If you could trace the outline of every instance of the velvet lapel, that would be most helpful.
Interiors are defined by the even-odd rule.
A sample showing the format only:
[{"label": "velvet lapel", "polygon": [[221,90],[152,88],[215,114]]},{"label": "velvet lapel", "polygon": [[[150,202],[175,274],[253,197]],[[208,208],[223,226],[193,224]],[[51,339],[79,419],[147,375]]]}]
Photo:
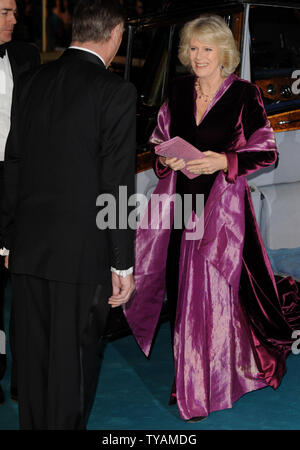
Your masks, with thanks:
[{"label": "velvet lapel", "polygon": [[205,118],[210,111],[221,98],[232,84],[237,78],[236,75],[232,74],[230,76],[226,78],[220,87],[215,96],[208,106],[208,107],[203,116],[199,124],[197,125],[196,120],[196,98],[197,92],[196,94],[195,83],[194,86],[194,109],[195,125],[199,127],[202,123]]}]

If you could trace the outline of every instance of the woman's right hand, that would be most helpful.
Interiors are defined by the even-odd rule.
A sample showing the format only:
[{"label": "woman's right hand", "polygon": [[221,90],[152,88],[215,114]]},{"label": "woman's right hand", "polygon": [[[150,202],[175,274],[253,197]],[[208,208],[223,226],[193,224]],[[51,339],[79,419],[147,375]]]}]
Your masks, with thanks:
[{"label": "woman's right hand", "polygon": [[177,159],[176,157],[172,158],[168,158],[161,156],[159,156],[159,160],[162,165],[170,167],[171,169],[175,171],[182,170],[185,166],[186,165],[184,160],[182,159]]}]

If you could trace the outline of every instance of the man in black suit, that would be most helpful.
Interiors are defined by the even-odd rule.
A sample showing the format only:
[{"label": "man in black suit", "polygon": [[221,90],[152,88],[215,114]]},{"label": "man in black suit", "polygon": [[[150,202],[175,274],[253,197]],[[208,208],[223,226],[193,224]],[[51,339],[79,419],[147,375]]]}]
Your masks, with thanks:
[{"label": "man in black suit", "polygon": [[5,196],[3,204],[4,221],[2,230],[4,246],[10,250],[9,262],[12,275],[13,299],[16,316],[16,346],[18,361],[19,416],[21,429],[85,429],[96,388],[100,362],[100,346],[110,308],[120,306],[128,301],[134,289],[133,272],[133,230],[119,225],[118,216],[115,224],[103,230],[95,226],[102,194],[115,199],[118,212],[120,187],[127,192],[126,201],[134,192],[136,91],[134,86],[107,70],[121,43],[124,24],[124,16],[118,0],[79,0],[73,15],[73,42],[60,59],[22,76],[14,91],[12,111],[12,124],[6,149],[4,177],[5,183]]},{"label": "man in black suit", "polygon": [[[25,43],[11,41],[13,29],[16,23],[16,5],[15,0],[0,0],[0,204],[3,193],[3,168],[4,152],[7,138],[10,126],[10,114],[13,85],[19,75],[25,71],[39,64],[40,58],[38,50],[32,45]],[[0,254],[0,330],[4,331],[4,297],[8,276],[8,272],[4,265],[4,256],[7,252],[3,249]],[[12,372],[11,377],[11,394],[15,398],[16,394],[15,383],[15,358],[13,358]],[[0,354],[0,380],[3,378],[6,367],[6,354]],[[12,353],[14,354],[13,347],[14,322],[12,313],[11,327],[10,328]],[[0,384],[0,403],[4,402],[4,395]]]}]

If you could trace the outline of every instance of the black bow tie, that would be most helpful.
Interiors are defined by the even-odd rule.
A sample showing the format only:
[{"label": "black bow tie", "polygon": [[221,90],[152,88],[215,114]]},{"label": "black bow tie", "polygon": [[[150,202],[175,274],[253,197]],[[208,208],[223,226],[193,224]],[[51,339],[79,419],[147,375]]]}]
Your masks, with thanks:
[{"label": "black bow tie", "polygon": [[4,44],[0,45],[0,57],[3,58],[5,54],[6,50],[6,46],[7,45]]}]

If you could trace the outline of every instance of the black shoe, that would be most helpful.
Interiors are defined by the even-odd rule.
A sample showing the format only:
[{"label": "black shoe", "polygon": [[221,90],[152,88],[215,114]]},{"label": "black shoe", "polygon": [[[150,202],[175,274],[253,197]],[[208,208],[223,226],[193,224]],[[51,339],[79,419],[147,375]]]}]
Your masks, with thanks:
[{"label": "black shoe", "polygon": [[18,391],[16,387],[11,386],[10,392],[10,396],[13,401],[18,402]]},{"label": "black shoe", "polygon": [[3,390],[1,386],[1,383],[0,385],[0,404],[3,404],[5,402],[5,398]]}]

